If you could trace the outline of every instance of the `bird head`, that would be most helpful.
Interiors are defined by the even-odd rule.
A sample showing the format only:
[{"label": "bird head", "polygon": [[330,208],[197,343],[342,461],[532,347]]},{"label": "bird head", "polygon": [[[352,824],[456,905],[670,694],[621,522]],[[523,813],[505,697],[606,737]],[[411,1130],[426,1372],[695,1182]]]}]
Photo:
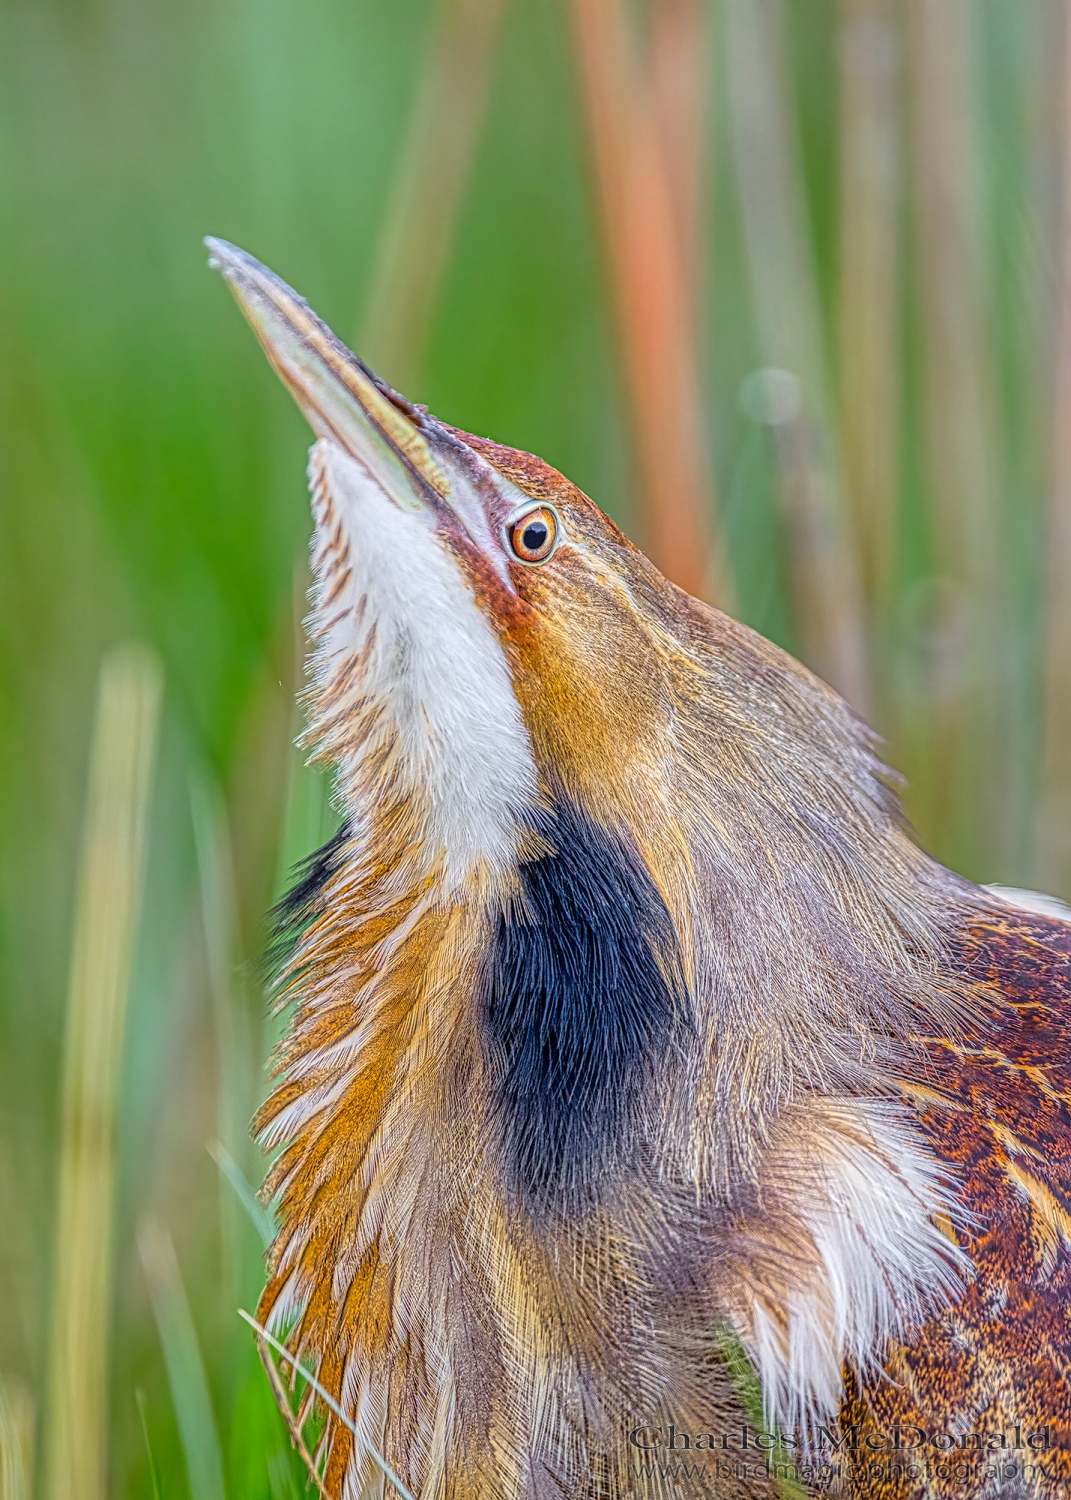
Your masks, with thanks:
[{"label": "bird head", "polygon": [[[315,519],[315,670],[320,737],[341,769],[343,794],[370,753],[368,716],[344,711],[358,701],[379,716],[373,739],[389,757],[393,784],[414,802],[415,845],[450,885],[507,869],[515,857],[517,830],[536,803],[562,791],[602,821],[642,825],[663,799],[674,717],[666,685],[667,656],[680,656],[676,638],[691,616],[700,631],[709,612],[668,584],[590,499],[549,465],[530,455],[449,428],[396,393],[351,354],[287,286],[244,252],[212,240],[211,250],[274,365],[319,437],[309,464]],[[351,810],[364,818],[366,798]]]},{"label": "bird head", "polygon": [[[716,1177],[745,1166],[764,1115],[802,1088],[847,1086],[876,1037],[902,1034],[949,992],[934,980],[963,889],[908,838],[870,733],[831,689],[766,640],[674,587],[580,489],[540,459],[449,427],[393,391],[346,348],[290,288],[245,252],[215,239],[208,246],[266,352],[317,435],[308,466],[314,513],[310,739],[335,767],[346,828],[331,868],[348,889],[378,881],[379,902],[418,890],[443,909],[459,903],[482,912],[484,952],[472,982],[498,995],[499,1050],[519,1061],[514,1093],[556,1093],[569,1120],[586,1088],[609,1113],[606,1131],[568,1170],[585,1191],[630,1134],[615,1103],[622,1071],[651,1076],[655,1054],[673,1059],[650,1086],[661,1138],[677,1141],[686,1176]],[[564,1125],[543,1113],[512,1126],[530,1137],[519,1173],[545,1195],[561,1174],[535,1160]],[[697,1131],[694,1104],[700,1095],[720,1102]],[[532,1069],[560,1075],[536,1089]],[[679,1131],[664,1128],[666,1112],[681,1115]],[[548,1043],[547,1007],[558,1007]]]}]

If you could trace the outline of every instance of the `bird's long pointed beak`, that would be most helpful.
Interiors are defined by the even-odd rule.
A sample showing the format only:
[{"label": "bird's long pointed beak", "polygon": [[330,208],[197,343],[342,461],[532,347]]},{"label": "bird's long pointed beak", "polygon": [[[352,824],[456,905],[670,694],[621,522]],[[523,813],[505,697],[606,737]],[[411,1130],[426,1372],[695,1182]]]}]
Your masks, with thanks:
[{"label": "bird's long pointed beak", "polygon": [[463,446],[438,423],[426,418],[370,371],[331,331],[290,287],[248,253],[225,241],[207,237],[211,264],[222,272],[274,368],[289,389],[317,435],[332,440],[365,466],[398,505],[424,510],[438,496],[457,513],[479,545],[479,520],[459,490],[456,459],[451,450]]}]

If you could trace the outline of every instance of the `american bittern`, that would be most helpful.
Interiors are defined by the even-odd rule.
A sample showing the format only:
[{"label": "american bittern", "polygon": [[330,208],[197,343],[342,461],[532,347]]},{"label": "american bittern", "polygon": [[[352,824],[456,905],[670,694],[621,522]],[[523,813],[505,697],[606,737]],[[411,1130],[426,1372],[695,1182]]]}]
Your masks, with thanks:
[{"label": "american bittern", "polygon": [[[274,365],[317,434],[309,469],[315,525],[310,739],[333,768],[345,822],[292,895],[286,916],[296,935],[285,978],[295,1006],[274,1092],[256,1122],[265,1145],[282,1148],[268,1181],[282,1220],[259,1313],[315,1370],[352,1425],[328,1418],[321,1452],[330,1496],[384,1494],[375,1448],[422,1498],[771,1494],[769,1453],[753,1449],[723,1351],[729,1328],[757,1371],[768,1421],[803,1445],[837,1432],[849,1489],[870,1496],[1067,1493],[1071,1310],[1071,925],[1014,907],[939,866],[911,841],[869,731],[833,692],[776,647],[668,583],[584,494],[540,459],[446,427],[377,380],[284,284],[242,251],[213,240],[210,249]],[[967,1489],[946,1447],[978,1477]]]}]

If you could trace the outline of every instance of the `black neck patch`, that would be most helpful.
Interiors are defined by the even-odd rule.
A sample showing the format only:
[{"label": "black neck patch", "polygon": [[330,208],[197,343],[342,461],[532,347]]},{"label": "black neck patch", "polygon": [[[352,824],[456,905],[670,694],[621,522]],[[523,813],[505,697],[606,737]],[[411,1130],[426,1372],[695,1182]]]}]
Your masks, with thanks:
[{"label": "black neck patch", "polygon": [[480,981],[484,1026],[494,1081],[494,1113],[508,1180],[530,1212],[580,1213],[604,1194],[614,1178],[637,1162],[663,1059],[679,1048],[689,1027],[689,1008],[678,938],[668,909],[631,838],[599,825],[570,800],[561,796],[537,822],[537,831],[550,850],[519,866],[520,895],[500,916]]}]

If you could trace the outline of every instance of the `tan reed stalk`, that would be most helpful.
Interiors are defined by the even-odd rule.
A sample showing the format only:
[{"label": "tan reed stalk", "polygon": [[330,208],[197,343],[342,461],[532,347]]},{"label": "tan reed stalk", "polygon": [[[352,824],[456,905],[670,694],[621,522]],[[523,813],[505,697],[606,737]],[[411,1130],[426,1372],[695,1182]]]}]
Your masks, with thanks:
[{"label": "tan reed stalk", "polygon": [[[674,87],[695,93],[695,57],[684,60],[670,29],[694,27],[687,14],[654,17],[661,76],[641,64],[622,0],[570,0],[620,346],[632,420],[645,545],[660,568],[683,588],[731,608],[731,579],[718,528],[700,385],[694,244],[684,245],[682,235],[695,235],[698,216],[693,201],[698,140],[682,147],[680,135],[701,128],[702,113],[695,103],[667,102]],[[667,144],[683,153],[672,172],[667,164]]]},{"label": "tan reed stalk", "polygon": [[1006,689],[1007,648],[994,379],[980,249],[979,152],[973,120],[970,69],[970,8],[967,0],[912,0],[906,5],[915,245],[919,284],[930,513],[935,578],[928,606],[929,683],[924,711],[930,727],[926,787],[920,787],[915,809],[926,808],[921,827],[939,855],[979,878],[990,874],[1014,809],[997,714]]},{"label": "tan reed stalk", "polygon": [[895,0],[842,0],[839,25],[840,135],[838,333],[839,412],[845,489],[853,518],[876,675],[883,627],[887,624],[896,578],[900,399],[900,37]]},{"label": "tan reed stalk", "polygon": [[[201,777],[191,783],[191,808],[198,864],[203,929],[218,1062],[217,1133],[229,1159],[244,1176],[253,1167],[249,1123],[257,1104],[258,1054],[249,1008],[243,1003],[237,890],[226,806],[217,786]],[[243,1296],[242,1274],[249,1242],[247,1216],[229,1181],[221,1174],[219,1185],[223,1306],[233,1308]]]},{"label": "tan reed stalk", "polygon": [[129,979],[137,922],[162,683],[157,659],[142,646],[117,647],[103,662],[100,677],[76,906],[65,1034],[60,1157],[45,1444],[46,1493],[53,1500],[98,1500],[105,1492],[107,1461],[107,1384],[112,1283],[116,1112]]},{"label": "tan reed stalk", "polygon": [[33,1493],[34,1403],[31,1393],[23,1384],[9,1377],[0,1377],[0,1500],[31,1500]]},{"label": "tan reed stalk", "polygon": [[860,581],[842,491],[836,440],[829,409],[824,335],[804,200],[791,85],[784,54],[783,19],[778,0],[726,0],[723,8],[734,154],[761,357],[773,376],[769,419],[777,437],[783,507],[787,521],[794,596],[803,654],[808,663],[864,714],[869,708],[870,689]]},{"label": "tan reed stalk", "polygon": [[505,0],[440,0],[416,88],[414,108],[379,239],[365,323],[359,347],[372,366],[404,392],[414,391],[421,372],[430,327],[453,241],[456,222],[477,147]]},{"label": "tan reed stalk", "polygon": [[225,1500],[222,1459],[208,1385],[195,1328],[170,1234],[162,1224],[146,1217],[138,1227],[138,1246],[161,1342],[175,1414],[187,1467],[190,1491],[196,1500]]},{"label": "tan reed stalk", "polygon": [[1045,555],[1047,566],[1043,646],[1042,773],[1038,811],[1036,859],[1039,885],[1066,900],[1071,899],[1071,0],[1063,0],[1061,135],[1062,174],[1061,231],[1055,372],[1052,411],[1051,466]]},{"label": "tan reed stalk", "polygon": [[705,149],[709,76],[706,40],[707,7],[702,0],[652,0],[649,36],[650,86],[674,216],[683,293],[689,301],[687,316],[690,327],[698,330],[700,315],[702,220],[706,188]]}]

